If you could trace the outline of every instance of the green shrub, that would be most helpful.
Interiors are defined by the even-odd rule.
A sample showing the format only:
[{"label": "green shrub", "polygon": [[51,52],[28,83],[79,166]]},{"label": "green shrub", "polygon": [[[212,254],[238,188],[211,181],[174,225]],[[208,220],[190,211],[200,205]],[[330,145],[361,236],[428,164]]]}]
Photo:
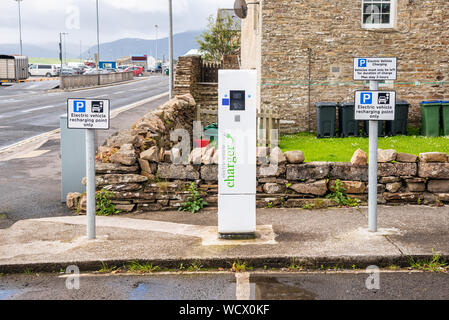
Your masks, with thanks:
[{"label": "green shrub", "polygon": [[209,204],[201,198],[195,183],[192,182],[189,187],[189,191],[191,195],[187,200],[187,202],[183,203],[179,209],[179,211],[187,211],[191,213],[195,213],[199,211]]},{"label": "green shrub", "polygon": [[327,196],[327,199],[331,199],[335,201],[339,206],[355,207],[360,204],[360,200],[351,198],[346,194],[346,190],[343,186],[343,184],[340,180],[336,180],[335,185],[333,188],[333,192]]},{"label": "green shrub", "polygon": [[111,200],[113,197],[113,193],[108,191],[104,189],[102,189],[102,190],[96,193],[96,214],[99,216],[109,216],[121,213],[121,210],[116,209],[114,204],[112,204]]}]

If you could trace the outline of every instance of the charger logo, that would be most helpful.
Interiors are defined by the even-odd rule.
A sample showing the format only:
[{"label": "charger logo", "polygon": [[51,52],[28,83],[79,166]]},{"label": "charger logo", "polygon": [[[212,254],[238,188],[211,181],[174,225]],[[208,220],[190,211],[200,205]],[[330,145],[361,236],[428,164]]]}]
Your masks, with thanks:
[{"label": "charger logo", "polygon": [[234,138],[229,134],[227,134],[226,137],[231,143],[226,145],[226,164],[227,162],[226,171],[226,179],[224,180],[229,188],[234,188],[235,186],[235,168],[237,161]]},{"label": "charger logo", "polygon": [[361,99],[360,103],[364,105],[368,105],[373,103],[373,93],[369,92],[362,92],[361,95]]}]

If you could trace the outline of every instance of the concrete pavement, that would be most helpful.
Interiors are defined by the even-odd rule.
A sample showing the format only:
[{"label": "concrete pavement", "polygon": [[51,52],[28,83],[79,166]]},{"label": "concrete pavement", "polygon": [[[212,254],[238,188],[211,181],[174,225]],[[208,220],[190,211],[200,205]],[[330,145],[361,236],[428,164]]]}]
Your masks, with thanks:
[{"label": "concrete pavement", "polygon": [[27,268],[34,271],[56,271],[71,265],[76,265],[83,271],[101,269],[101,261],[110,265],[121,266],[133,260],[149,262],[157,266],[170,268],[177,267],[182,263],[187,266],[196,261],[206,267],[218,267],[229,268],[235,260],[245,261],[252,267],[286,267],[292,264],[317,267],[324,265],[338,265],[343,267],[376,265],[380,267],[392,265],[409,266],[410,257],[430,258],[433,250],[445,259],[449,259],[449,211],[445,208],[433,208],[421,206],[402,206],[392,207],[382,206],[379,210],[379,232],[374,234],[367,231],[367,208],[357,209],[338,209],[311,211],[294,209],[266,209],[258,210],[259,239],[244,242],[217,240],[217,215],[215,210],[210,209],[194,215],[180,212],[164,212],[113,217],[98,217],[97,241],[88,241],[84,238],[86,217],[58,217],[11,222],[4,218],[0,222],[4,226],[0,231],[0,273],[21,272]]}]

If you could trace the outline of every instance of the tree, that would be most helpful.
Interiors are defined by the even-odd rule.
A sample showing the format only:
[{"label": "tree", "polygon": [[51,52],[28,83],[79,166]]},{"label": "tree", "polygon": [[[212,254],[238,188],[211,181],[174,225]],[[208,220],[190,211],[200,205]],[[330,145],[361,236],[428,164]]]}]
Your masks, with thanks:
[{"label": "tree", "polygon": [[238,24],[229,16],[222,18],[217,18],[216,21],[212,15],[209,18],[208,30],[203,33],[197,41],[200,45],[200,49],[204,54],[203,58],[209,62],[220,62],[225,55],[233,55],[240,47],[240,32]]}]

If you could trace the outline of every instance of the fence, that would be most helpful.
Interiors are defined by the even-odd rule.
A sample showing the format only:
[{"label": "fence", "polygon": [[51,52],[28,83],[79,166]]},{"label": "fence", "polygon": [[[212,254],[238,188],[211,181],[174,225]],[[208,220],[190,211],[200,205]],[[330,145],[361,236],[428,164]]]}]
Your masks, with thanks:
[{"label": "fence", "polygon": [[[257,113],[257,125],[258,129],[257,136],[257,145],[262,147],[279,146],[280,141],[279,137],[280,133],[280,112],[267,107],[261,107]],[[196,120],[201,122],[204,126],[204,119],[210,119],[212,116],[218,123],[218,111],[217,107],[211,106],[206,107],[197,107],[196,114]]]},{"label": "fence", "polygon": [[199,82],[208,83],[217,83],[218,81],[218,71],[223,68],[223,67],[222,63],[211,63],[203,61],[201,63],[201,77]]},{"label": "fence", "polygon": [[115,83],[119,82],[128,81],[133,79],[133,72],[118,72],[120,73],[100,74],[84,75],[66,76],[62,77],[60,85],[60,89],[70,89],[87,87],[98,86],[98,76],[100,76],[100,85]]}]

